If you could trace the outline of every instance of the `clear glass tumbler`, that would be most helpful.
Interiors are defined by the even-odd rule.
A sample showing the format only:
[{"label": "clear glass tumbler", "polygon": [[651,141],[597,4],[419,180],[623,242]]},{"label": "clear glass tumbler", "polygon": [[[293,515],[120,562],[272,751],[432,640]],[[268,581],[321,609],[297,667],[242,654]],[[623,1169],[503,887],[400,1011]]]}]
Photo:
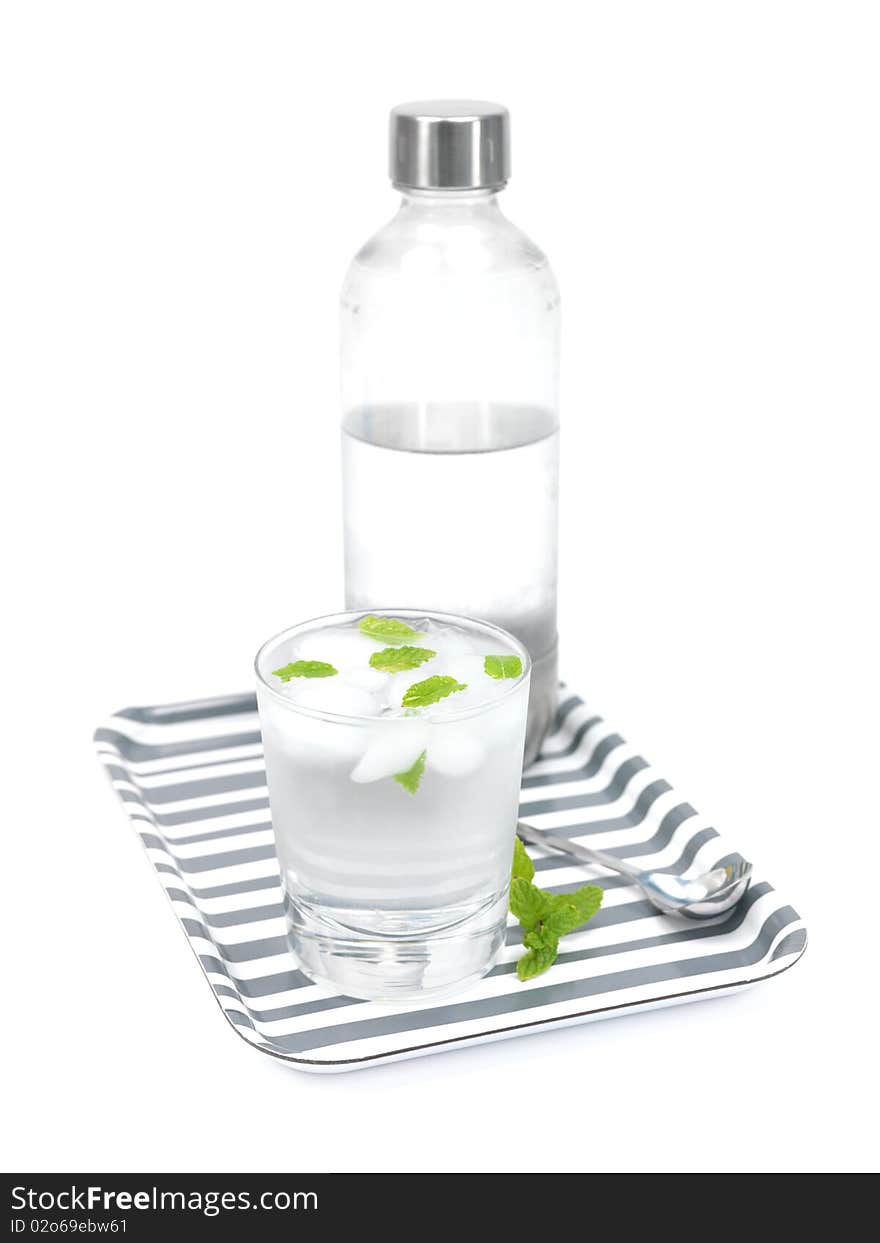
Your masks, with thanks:
[{"label": "clear glass tumbler", "polygon": [[[378,611],[409,625],[431,649],[431,664],[387,675],[393,690],[367,691],[380,681],[369,658],[385,646],[357,629],[363,614],[345,613],[304,622],[267,641],[256,656],[257,692],[272,818],[281,873],[289,940],[303,970],[312,979],[351,996],[380,1000],[414,999],[463,987],[488,972],[505,940],[510,868],[518,809],[530,678],[529,652],[517,639],[495,626],[462,617],[411,610]],[[435,672],[460,679],[465,691],[416,708],[402,706],[401,692]],[[290,688],[277,675],[303,656],[323,656],[338,675]],[[503,682],[483,671],[488,655],[512,658]],[[386,706],[389,693],[400,708]]]}]

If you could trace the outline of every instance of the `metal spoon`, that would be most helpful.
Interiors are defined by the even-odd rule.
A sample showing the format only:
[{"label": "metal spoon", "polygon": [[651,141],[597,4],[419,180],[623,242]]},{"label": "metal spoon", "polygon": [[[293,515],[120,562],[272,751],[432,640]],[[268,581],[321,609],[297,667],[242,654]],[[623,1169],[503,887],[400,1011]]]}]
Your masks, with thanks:
[{"label": "metal spoon", "polygon": [[753,866],[743,860],[718,867],[699,876],[689,879],[658,871],[643,871],[615,856],[587,847],[551,832],[540,832],[519,821],[516,834],[525,842],[545,850],[560,852],[588,862],[597,863],[634,881],[643,891],[650,902],[664,914],[677,914],[696,919],[707,919],[721,915],[736,905],[749,887]]}]

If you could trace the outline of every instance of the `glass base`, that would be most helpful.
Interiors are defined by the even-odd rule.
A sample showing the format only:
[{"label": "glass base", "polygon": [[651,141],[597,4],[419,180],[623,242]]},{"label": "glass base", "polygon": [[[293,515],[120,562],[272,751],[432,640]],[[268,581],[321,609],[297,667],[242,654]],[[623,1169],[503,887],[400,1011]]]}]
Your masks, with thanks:
[{"label": "glass base", "polygon": [[[285,900],[288,940],[302,970],[314,982],[351,997],[384,1002],[415,1001],[457,992],[477,982],[491,969],[505,940],[508,900],[506,888],[463,916],[460,911],[450,912],[451,919],[438,926],[439,911],[360,912],[331,910],[288,894]],[[351,919],[371,926],[352,926]]]}]

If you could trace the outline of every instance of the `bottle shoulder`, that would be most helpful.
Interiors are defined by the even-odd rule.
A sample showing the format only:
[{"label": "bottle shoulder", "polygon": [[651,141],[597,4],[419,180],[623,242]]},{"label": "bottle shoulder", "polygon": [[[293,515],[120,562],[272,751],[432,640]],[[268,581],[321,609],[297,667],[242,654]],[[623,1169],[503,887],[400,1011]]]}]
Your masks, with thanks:
[{"label": "bottle shoulder", "polygon": [[364,281],[412,277],[451,279],[458,277],[530,278],[558,296],[555,278],[546,256],[537,244],[498,210],[482,212],[441,208],[437,210],[408,211],[403,209],[371,236],[354,256],[346,278],[346,286]]}]

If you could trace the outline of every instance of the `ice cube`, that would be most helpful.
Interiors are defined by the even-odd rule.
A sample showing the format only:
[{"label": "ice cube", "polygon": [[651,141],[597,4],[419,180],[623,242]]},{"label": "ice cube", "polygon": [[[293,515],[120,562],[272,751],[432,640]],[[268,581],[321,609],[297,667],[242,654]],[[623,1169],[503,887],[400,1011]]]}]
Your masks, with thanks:
[{"label": "ice cube", "polygon": [[365,716],[369,717],[377,715],[379,706],[376,696],[361,687],[348,684],[341,677],[326,677],[328,678],[292,679],[288,686],[298,683],[293,692],[293,698],[297,705],[334,714],[349,716]]},{"label": "ice cube", "polygon": [[343,674],[341,679],[344,684],[353,686],[375,694],[381,694],[384,703],[388,675],[370,667],[351,669]]},{"label": "ice cube", "polygon": [[374,782],[407,771],[416,761],[426,746],[428,731],[425,723],[416,718],[397,718],[381,721],[371,728],[367,747],[351,774],[352,780],[359,783]]},{"label": "ice cube", "polygon": [[299,763],[330,765],[354,762],[363,750],[366,726],[337,720],[316,718],[296,711],[280,709],[273,705],[261,714],[261,729],[267,758],[277,752],[284,752]]},{"label": "ice cube", "polygon": [[422,641],[424,645],[437,651],[439,658],[455,662],[465,657],[473,656],[477,650],[474,640],[462,632],[447,630],[433,635],[429,634]]},{"label": "ice cube", "polygon": [[435,725],[431,730],[427,745],[426,767],[450,777],[462,777],[479,769],[485,761],[487,753],[485,745],[477,732],[462,723],[451,723],[444,725]]},{"label": "ice cube", "polygon": [[503,684],[485,674],[481,655],[461,656],[457,661],[441,661],[439,655],[436,663],[436,672],[441,675],[451,676],[464,685],[464,690],[453,691],[425,709],[430,718],[443,718],[467,710],[475,709],[499,696],[504,690]]},{"label": "ice cube", "polygon": [[372,653],[381,649],[378,644],[353,628],[331,627],[324,630],[308,632],[296,640],[292,660],[319,660],[332,664],[341,674],[356,669],[370,669],[369,661]]},{"label": "ice cube", "polygon": [[480,716],[482,738],[488,750],[511,750],[521,754],[523,743],[523,723],[522,700],[519,694],[514,694],[507,702],[498,705],[492,710]]},{"label": "ice cube", "polygon": [[437,662],[431,661],[416,669],[405,670],[392,674],[386,675],[387,679],[384,695],[389,709],[402,709],[403,696],[411,686],[432,676],[433,667]]},{"label": "ice cube", "polygon": [[448,671],[461,682],[466,683],[470,687],[478,688],[482,690],[489,689],[488,685],[493,681],[485,672],[484,656],[476,654],[466,654],[457,659],[448,661]]}]

